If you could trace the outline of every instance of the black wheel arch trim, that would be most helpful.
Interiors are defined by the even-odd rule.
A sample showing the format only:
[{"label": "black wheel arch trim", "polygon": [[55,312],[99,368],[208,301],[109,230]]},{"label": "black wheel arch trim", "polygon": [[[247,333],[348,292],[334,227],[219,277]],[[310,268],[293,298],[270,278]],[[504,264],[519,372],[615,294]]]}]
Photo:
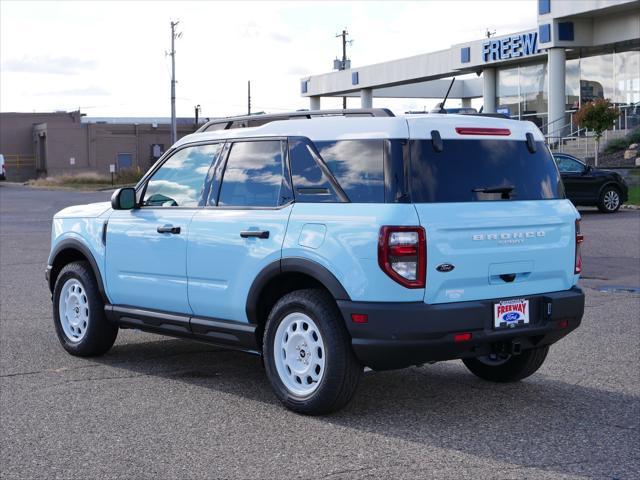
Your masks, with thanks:
[{"label": "black wheel arch trim", "polygon": [[260,295],[264,288],[272,279],[281,274],[286,273],[299,273],[307,275],[321,283],[331,294],[335,300],[351,300],[349,295],[340,282],[327,268],[315,261],[300,257],[290,257],[281,259],[268,264],[256,277],[251,286],[247,297],[246,308],[246,314],[250,323],[254,324],[258,323],[257,312]]},{"label": "black wheel arch trim", "polygon": [[[98,289],[105,303],[109,303],[104,286],[103,280],[97,263],[90,249],[83,243],[79,240],[72,238],[68,238],[59,242],[52,251],[48,260],[48,266],[53,266],[58,255],[65,250],[75,250],[82,254],[86,258],[90,265],[96,279]],[[50,291],[53,293],[56,278],[52,275],[48,280]]]}]

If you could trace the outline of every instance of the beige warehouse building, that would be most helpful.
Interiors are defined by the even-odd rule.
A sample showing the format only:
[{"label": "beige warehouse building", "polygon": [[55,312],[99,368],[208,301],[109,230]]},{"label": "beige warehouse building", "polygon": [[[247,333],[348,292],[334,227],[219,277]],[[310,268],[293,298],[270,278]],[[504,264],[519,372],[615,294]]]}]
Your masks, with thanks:
[{"label": "beige warehouse building", "polygon": [[[8,181],[21,181],[39,176],[67,173],[95,172],[108,175],[112,164],[116,169],[139,168],[145,171],[170,145],[170,118],[106,118],[86,117],[78,111],[48,113],[0,113],[0,151],[5,157]],[[194,119],[180,118],[178,122],[178,138],[195,131]]]}]

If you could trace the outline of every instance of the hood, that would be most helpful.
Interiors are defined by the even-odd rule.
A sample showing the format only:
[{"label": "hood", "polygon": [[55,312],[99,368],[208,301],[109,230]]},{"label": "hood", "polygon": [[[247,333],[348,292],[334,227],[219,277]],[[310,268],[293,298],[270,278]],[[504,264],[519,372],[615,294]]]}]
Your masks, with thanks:
[{"label": "hood", "polygon": [[100,202],[88,204],[71,206],[57,212],[54,216],[54,218],[91,218],[98,217],[107,211],[111,208],[110,202]]}]

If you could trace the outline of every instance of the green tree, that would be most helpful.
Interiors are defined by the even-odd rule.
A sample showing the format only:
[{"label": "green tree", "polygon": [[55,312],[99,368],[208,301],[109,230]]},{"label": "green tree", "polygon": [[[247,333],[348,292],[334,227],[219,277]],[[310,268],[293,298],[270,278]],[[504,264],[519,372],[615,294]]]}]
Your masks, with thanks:
[{"label": "green tree", "polygon": [[600,146],[600,140],[603,134],[607,129],[611,128],[614,122],[620,116],[620,111],[615,107],[611,106],[609,99],[598,99],[594,101],[585,103],[574,115],[574,121],[582,128],[594,131],[596,143],[595,161],[596,167],[598,163],[598,153]]}]

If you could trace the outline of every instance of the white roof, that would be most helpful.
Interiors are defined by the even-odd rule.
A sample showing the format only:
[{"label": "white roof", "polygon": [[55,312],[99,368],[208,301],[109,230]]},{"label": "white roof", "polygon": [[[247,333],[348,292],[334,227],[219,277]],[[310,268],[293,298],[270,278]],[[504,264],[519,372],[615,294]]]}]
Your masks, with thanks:
[{"label": "white roof", "polygon": [[[286,137],[297,136],[306,137],[314,141],[327,141],[352,139],[431,139],[431,130],[438,130],[443,139],[460,139],[489,138],[499,140],[524,140],[527,132],[531,132],[537,141],[544,141],[544,137],[535,125],[531,122],[480,116],[447,114],[426,114],[420,115],[389,117],[344,117],[340,116],[274,121],[258,127],[218,130],[192,134],[184,137],[177,142],[176,146],[199,141],[281,136]],[[461,135],[455,131],[460,127],[509,129],[511,134],[507,136]]]}]

